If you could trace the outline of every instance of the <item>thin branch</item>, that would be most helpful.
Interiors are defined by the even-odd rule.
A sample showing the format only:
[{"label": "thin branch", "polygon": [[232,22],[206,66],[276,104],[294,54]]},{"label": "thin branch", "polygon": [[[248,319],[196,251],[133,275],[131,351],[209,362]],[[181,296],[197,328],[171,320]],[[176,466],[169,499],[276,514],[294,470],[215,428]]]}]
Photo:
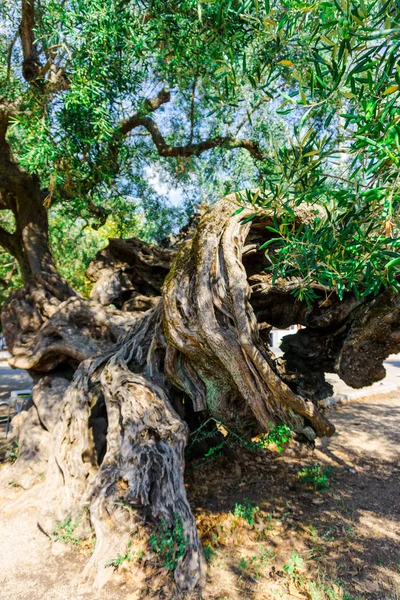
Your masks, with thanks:
[{"label": "thin branch", "polygon": [[[328,178],[332,178],[340,181],[354,185],[354,184],[358,182],[355,182],[340,176],[332,174],[325,173],[321,173],[321,175]],[[358,184],[359,186],[365,188],[366,188],[369,186],[359,183]]]},{"label": "thin branch", "polygon": [[153,112],[159,108],[164,104],[170,102],[170,91],[163,89],[158,93],[156,97],[148,99],[144,102],[143,109],[140,113],[136,113],[129,118],[121,122],[119,128],[118,133],[125,135],[129,133],[133,129],[139,126],[138,123],[138,119],[144,119],[147,112]]},{"label": "thin branch", "polygon": [[271,98],[267,96],[268,97],[264,97],[257,102],[256,103],[251,109],[250,111],[246,111],[246,114],[242,120],[239,124],[236,130],[236,134],[234,135],[237,135],[243,127],[251,118],[251,117],[261,105],[267,102],[271,101]]},{"label": "thin branch", "polygon": [[19,36],[19,32],[18,29],[12,40],[8,49],[7,56],[7,80],[10,80],[11,68],[12,52],[15,44]]},{"label": "thin branch", "polygon": [[194,112],[195,104],[195,97],[197,81],[197,77],[193,82],[192,89],[191,99],[190,114],[190,134],[189,141],[190,145],[193,141],[194,131],[194,118],[195,110]]},{"label": "thin branch", "polygon": [[[144,127],[150,134],[160,156],[167,157],[187,157],[200,155],[203,152],[218,147],[222,147],[230,149],[239,148],[244,148],[258,160],[263,160],[264,155],[256,142],[248,139],[239,139],[232,136],[219,136],[196,143],[189,142],[188,144],[180,146],[172,146],[167,143],[158,126],[152,118],[142,112],[136,113],[121,123],[118,132],[118,138],[122,135],[126,135],[138,127]],[[146,100],[144,107],[145,111],[153,112],[162,105],[170,100],[170,92],[162,90],[156,97],[150,100]],[[116,148],[117,136],[111,141],[110,150],[115,152]]]}]

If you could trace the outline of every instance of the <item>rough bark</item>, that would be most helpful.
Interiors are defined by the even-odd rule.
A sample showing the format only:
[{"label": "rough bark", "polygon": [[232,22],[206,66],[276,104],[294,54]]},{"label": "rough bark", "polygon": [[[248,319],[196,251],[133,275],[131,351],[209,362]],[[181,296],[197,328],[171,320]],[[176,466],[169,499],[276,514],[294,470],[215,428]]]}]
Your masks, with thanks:
[{"label": "rough bark", "polygon": [[61,364],[68,364],[76,368],[80,362],[103,351],[107,352],[114,347],[120,335],[128,330],[137,319],[135,314],[104,308],[101,304],[81,298],[75,295],[64,300],[53,297],[43,280],[39,283],[33,278],[22,294],[20,290],[12,294],[8,303],[3,311],[2,320],[3,331],[12,356],[9,362],[12,367],[49,373]]},{"label": "rough bark", "polygon": [[168,248],[160,248],[134,238],[127,240],[110,239],[108,246],[99,252],[89,266],[87,274],[90,280],[94,282],[90,297],[105,306],[112,304],[123,311],[145,311],[155,306],[161,293],[163,283],[170,269],[172,261],[176,253],[176,249]]},{"label": "rough bark", "polygon": [[388,289],[377,296],[358,302],[349,297],[346,307],[355,306],[348,314],[345,306],[343,318],[326,326],[318,326],[318,321],[313,322],[313,326],[300,331],[296,335],[285,338],[282,346],[287,360],[305,372],[316,371],[320,373],[331,372],[336,373],[351,387],[360,389],[384,378],[386,373],[382,363],[389,355],[400,351],[400,296]]},{"label": "rough bark", "polygon": [[[42,481],[47,468],[52,442],[52,433],[62,413],[64,393],[70,384],[73,376],[73,371],[69,369],[64,369],[48,374],[40,374],[33,372],[34,382],[32,392],[32,400],[24,410],[14,417],[12,424],[13,434],[18,441],[18,462],[12,467],[12,480],[25,489],[29,489],[35,484]],[[1,475],[1,481],[10,482],[10,474],[5,470]]]},{"label": "rough bark", "polygon": [[[273,282],[265,272],[266,258],[257,250],[265,238],[265,226],[271,218],[267,212],[251,222],[241,223],[254,210],[250,207],[235,216],[234,198],[227,198],[199,216],[199,221],[180,238],[177,247],[159,249],[136,240],[114,241],[96,257],[88,272],[95,284],[90,302],[51,287],[51,279],[36,278],[25,292],[13,295],[3,315],[3,326],[13,354],[12,364],[47,376],[36,384],[34,403],[17,427],[24,448],[29,449],[29,434],[37,448],[31,471],[39,472],[48,460],[45,482],[40,485],[41,505],[46,498],[42,527],[50,533],[56,521],[85,514],[96,533],[96,548],[85,570],[85,578],[100,585],[112,572],[106,563],[123,551],[128,540],[135,537],[143,524],[150,529],[162,518],[170,525],[181,521],[186,541],[184,554],[179,557],[174,575],[177,588],[184,592],[201,586],[204,576],[204,561],[194,519],[187,501],[183,482],[184,454],[189,428],[205,415],[211,415],[246,435],[269,431],[271,424],[286,423],[300,439],[312,441],[318,436],[331,435],[334,430],[319,406],[319,399],[329,393],[323,374],[333,369],[354,386],[368,373],[367,382],[383,376],[379,366],[388,353],[398,350],[398,299],[387,292],[378,298],[360,303],[350,296],[343,301],[317,287],[318,298],[311,307],[295,301],[291,292],[296,282]],[[279,360],[269,351],[267,334],[272,325],[285,326],[300,322],[306,327],[284,341],[285,356]],[[295,218],[299,224],[312,218],[306,208],[299,208]],[[24,449],[14,468],[29,465],[29,456]],[[54,386],[55,394],[42,394],[46,385]],[[46,432],[42,441],[35,438],[40,427]],[[379,352],[371,352],[378,341]],[[54,410],[55,419],[46,417]],[[67,388],[60,402],[63,386]]]}]

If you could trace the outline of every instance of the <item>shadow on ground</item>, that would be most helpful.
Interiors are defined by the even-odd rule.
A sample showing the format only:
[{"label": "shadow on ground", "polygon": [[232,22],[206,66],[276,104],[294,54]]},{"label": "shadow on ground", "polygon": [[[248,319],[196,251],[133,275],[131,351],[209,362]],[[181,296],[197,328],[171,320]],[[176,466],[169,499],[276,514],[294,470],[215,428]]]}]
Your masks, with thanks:
[{"label": "shadow on ground", "polygon": [[[262,457],[240,450],[238,460],[232,463],[222,456],[220,462],[201,467],[190,476],[189,494],[196,513],[202,537],[216,552],[210,571],[207,592],[209,599],[231,599],[308,598],[314,600],[337,599],[398,600],[400,591],[400,418],[399,393],[395,392],[384,397],[364,399],[338,408],[329,415],[338,429],[333,439],[322,439],[314,453],[300,457],[290,450],[280,455],[265,452]],[[317,464],[334,469],[327,490],[319,491],[301,481],[298,474],[304,466]],[[233,518],[236,504],[260,507],[252,527]]]}]

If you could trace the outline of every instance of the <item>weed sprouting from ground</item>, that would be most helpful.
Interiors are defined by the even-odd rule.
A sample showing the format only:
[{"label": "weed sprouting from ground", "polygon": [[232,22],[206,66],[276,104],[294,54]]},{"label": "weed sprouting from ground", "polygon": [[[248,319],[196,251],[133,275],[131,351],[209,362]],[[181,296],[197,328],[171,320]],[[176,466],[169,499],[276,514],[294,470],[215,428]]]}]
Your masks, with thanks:
[{"label": "weed sprouting from ground", "polygon": [[250,525],[254,525],[254,517],[260,510],[258,506],[256,506],[247,499],[245,499],[243,504],[237,503],[235,505],[234,512],[234,516],[242,518]]},{"label": "weed sprouting from ground", "polygon": [[295,583],[299,584],[301,581],[302,576],[301,576],[300,572],[304,567],[304,562],[302,558],[297,554],[293,553],[286,564],[283,566],[283,570]]},{"label": "weed sprouting from ground", "polygon": [[320,561],[325,558],[328,552],[329,544],[335,540],[335,538],[332,534],[332,528],[321,534],[320,535],[316,528],[311,525],[308,528],[310,535],[312,546],[310,550],[309,558],[316,561]]},{"label": "weed sprouting from ground", "polygon": [[111,560],[106,563],[106,566],[111,566],[115,569],[117,569],[125,562],[132,562],[138,558],[142,558],[144,554],[143,552],[132,548],[132,540],[130,540],[127,545],[125,553],[117,556],[116,558]]},{"label": "weed sprouting from ground", "polygon": [[329,467],[322,467],[316,464],[314,465],[309,465],[304,467],[298,472],[298,476],[302,482],[311,485],[315,491],[321,491],[329,488],[329,480],[333,475],[333,469]]},{"label": "weed sprouting from ground", "polygon": [[81,526],[81,521],[84,511],[78,515],[76,522],[72,520],[71,516],[64,521],[57,524],[56,528],[52,535],[54,541],[59,541],[65,544],[75,546],[79,545],[83,548],[89,549],[93,551],[95,543],[95,535],[90,526],[86,531],[82,531]]},{"label": "weed sprouting from ground", "polygon": [[259,553],[248,558],[242,557],[238,565],[241,570],[246,571],[256,579],[259,579],[265,575],[265,568],[268,563],[274,558],[275,554],[273,550],[267,549],[260,547],[260,551]]},{"label": "weed sprouting from ground", "polygon": [[211,564],[217,553],[213,548],[210,543],[208,543],[203,546],[203,550],[204,556],[207,562],[207,563]]},{"label": "weed sprouting from ground", "polygon": [[78,545],[81,541],[79,537],[74,536],[74,532],[78,526],[78,522],[72,522],[71,517],[68,517],[64,522],[60,522],[57,526],[53,534],[54,540],[60,541],[66,544]]}]

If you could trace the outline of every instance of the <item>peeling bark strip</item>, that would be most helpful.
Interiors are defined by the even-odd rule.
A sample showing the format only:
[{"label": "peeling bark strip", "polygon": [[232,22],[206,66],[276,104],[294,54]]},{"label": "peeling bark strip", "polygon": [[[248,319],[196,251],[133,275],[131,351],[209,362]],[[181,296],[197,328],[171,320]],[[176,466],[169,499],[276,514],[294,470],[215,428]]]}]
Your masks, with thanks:
[{"label": "peeling bark strip", "polygon": [[[182,523],[186,550],[177,560],[174,578],[178,589],[185,592],[201,587],[204,577],[204,560],[195,522],[186,498],[184,483],[184,455],[189,423],[196,423],[197,414],[213,416],[248,435],[269,430],[272,424],[284,422],[303,440],[333,434],[333,428],[319,407],[318,400],[330,391],[323,374],[332,370],[356,388],[362,380],[371,382],[383,376],[381,364],[388,354],[400,350],[400,298],[387,291],[362,303],[349,296],[341,303],[335,295],[315,287],[319,297],[311,307],[296,301],[291,294],[295,282],[272,281],[265,269],[265,256],[258,250],[272,216],[268,212],[247,223],[241,222],[255,210],[251,206],[235,217],[234,197],[228,197],[200,214],[180,236],[178,245],[161,249],[136,240],[114,241],[96,256],[88,272],[94,284],[92,300],[83,300],[52,274],[37,273],[24,290],[15,291],[3,313],[3,326],[14,367],[28,368],[35,377],[33,406],[14,423],[22,451],[14,466],[2,470],[2,478],[19,480],[25,488],[38,482],[47,468],[45,482],[37,486],[41,506],[46,508],[40,525],[51,534],[57,521],[86,519],[96,531],[96,547],[83,575],[100,586],[113,573],[106,563],[125,552],[128,541],[161,523]],[[306,328],[284,340],[285,357],[277,360],[267,345],[269,327],[301,322]],[[313,218],[307,207],[298,207],[296,223],[304,223]],[[106,307],[110,301],[119,308]]]}]

